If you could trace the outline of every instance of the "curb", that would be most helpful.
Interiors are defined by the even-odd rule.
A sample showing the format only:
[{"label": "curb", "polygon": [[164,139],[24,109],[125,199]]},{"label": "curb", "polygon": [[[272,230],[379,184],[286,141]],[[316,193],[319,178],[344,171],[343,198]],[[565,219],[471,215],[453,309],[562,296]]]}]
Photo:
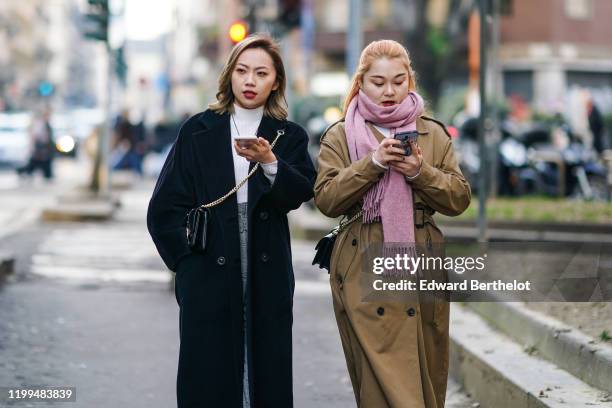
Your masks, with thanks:
[{"label": "curb", "polygon": [[[577,243],[612,243],[612,234],[596,232],[575,232],[563,230],[548,230],[538,229],[530,230],[517,228],[513,229],[495,228],[489,226],[487,232],[490,242],[520,241],[525,242],[537,241],[542,242]],[[478,229],[473,226],[468,227],[456,226],[452,226],[449,224],[438,224],[444,235],[447,242],[475,242],[478,238]]]},{"label": "curb", "polygon": [[519,303],[509,303],[488,302],[484,303],[468,303],[470,308],[481,316],[490,324],[519,343],[533,350],[537,350],[538,354],[574,375],[588,384],[608,392],[612,393],[612,348],[605,345],[593,345],[593,339],[579,330],[541,313],[529,309]]},{"label": "curb", "polygon": [[[534,241],[543,242],[578,243],[612,243],[612,234],[563,232],[545,231],[509,230],[495,229],[488,229],[489,242],[530,242]],[[292,224],[292,232],[301,238],[310,240],[317,241],[327,234],[337,224],[331,223],[329,225],[320,223],[317,225],[305,226],[305,222],[294,218]],[[476,242],[478,238],[478,232],[476,228],[470,227],[450,227],[447,225],[439,225],[444,235],[446,243],[465,243]]]},{"label": "curb", "polygon": [[116,210],[117,206],[112,202],[104,200],[92,201],[77,203],[67,203],[63,204],[59,203],[52,207],[47,207],[42,210],[41,217],[42,221],[52,222],[71,221],[75,222],[86,221],[106,221],[112,218]]},{"label": "curb", "polygon": [[[488,227],[488,234],[490,242],[520,241],[524,242],[537,241],[573,243],[612,243],[612,225],[565,223],[503,222],[489,222]],[[310,240],[317,241],[327,234],[334,227],[338,225],[339,219],[335,220],[326,217],[319,212],[303,206],[296,211],[290,212],[292,232],[301,238]],[[461,243],[476,242],[478,238],[478,230],[473,221],[454,220],[450,221],[445,218],[436,218],[436,223],[443,233],[447,242],[454,243]]]},{"label": "curb", "polygon": [[612,400],[609,394],[591,387],[553,364],[524,352],[520,346],[505,336],[496,332],[474,313],[454,303],[451,308],[450,357],[451,376],[459,382],[483,407],[502,408],[559,408],[592,406],[605,407],[612,407]]},{"label": "curb", "polygon": [[[488,221],[488,227],[492,229],[529,231],[548,232],[586,233],[589,234],[612,234],[612,224],[606,223],[604,224],[600,223],[584,222],[580,223],[576,222],[544,222],[522,221]],[[443,215],[436,220],[439,227],[446,228],[458,227],[465,228],[475,228],[477,224],[477,220],[458,220]]]}]

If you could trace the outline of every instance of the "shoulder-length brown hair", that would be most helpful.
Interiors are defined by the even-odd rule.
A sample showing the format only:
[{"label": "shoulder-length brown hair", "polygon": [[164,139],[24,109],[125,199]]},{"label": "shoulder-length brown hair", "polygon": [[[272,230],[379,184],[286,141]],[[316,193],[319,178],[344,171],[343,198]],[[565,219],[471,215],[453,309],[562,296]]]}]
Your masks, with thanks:
[{"label": "shoulder-length brown hair", "polygon": [[409,75],[408,86],[410,91],[416,91],[416,75],[412,68],[409,54],[402,44],[392,40],[382,40],[372,42],[362,51],[357,69],[353,77],[349,91],[345,99],[343,109],[345,115],[352,100],[358,93],[361,87],[365,73],[370,69],[373,62],[379,59],[384,58],[390,59],[399,58],[404,65]]},{"label": "shoulder-length brown hair", "polygon": [[286,75],[278,44],[268,35],[264,34],[253,34],[234,46],[223,69],[218,81],[218,91],[216,94],[217,101],[208,105],[214,112],[222,114],[228,112],[232,113],[235,97],[232,91],[231,78],[239,57],[246,49],[259,48],[267,52],[273,60],[274,68],[276,72],[276,80],[277,88],[271,92],[265,104],[264,111],[264,115],[272,117],[279,120],[283,120],[287,118],[287,102],[285,97],[286,81]]}]

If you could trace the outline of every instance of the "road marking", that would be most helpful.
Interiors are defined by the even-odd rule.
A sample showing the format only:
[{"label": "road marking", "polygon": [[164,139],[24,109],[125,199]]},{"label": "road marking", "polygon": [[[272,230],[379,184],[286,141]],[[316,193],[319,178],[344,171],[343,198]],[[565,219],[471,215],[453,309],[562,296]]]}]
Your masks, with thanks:
[{"label": "road marking", "polygon": [[153,243],[145,231],[138,229],[115,225],[98,225],[86,224],[76,228],[60,228],[53,231],[39,246],[36,252],[31,258],[31,273],[50,278],[84,282],[119,283],[169,283],[172,279],[171,273],[162,265]]},{"label": "road marking", "polygon": [[20,184],[19,177],[16,173],[12,172],[0,172],[0,190],[6,190],[13,189],[17,188]]},{"label": "road marking", "polygon": [[31,269],[32,273],[42,276],[50,278],[73,280],[88,282],[92,281],[99,282],[138,283],[150,282],[155,283],[168,283],[172,280],[172,276],[170,272],[166,271],[147,269],[104,269],[81,267],[65,266],[33,265]]}]

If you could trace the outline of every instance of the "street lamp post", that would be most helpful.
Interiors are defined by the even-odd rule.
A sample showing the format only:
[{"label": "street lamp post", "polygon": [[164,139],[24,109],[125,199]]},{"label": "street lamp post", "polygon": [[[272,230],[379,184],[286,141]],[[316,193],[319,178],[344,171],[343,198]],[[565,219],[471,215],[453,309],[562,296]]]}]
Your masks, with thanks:
[{"label": "street lamp post", "polygon": [[94,178],[91,185],[100,198],[110,195],[110,172],[108,160],[110,147],[111,121],[110,113],[112,97],[113,58],[109,43],[109,24],[111,15],[108,0],[88,0],[89,7],[89,11],[85,16],[85,26],[83,34],[88,39],[102,42],[105,46],[107,58],[107,90],[105,111],[106,122],[102,129],[102,134],[98,134],[98,139],[97,160],[95,161],[97,168],[94,172]]},{"label": "street lamp post", "polygon": [[347,72],[350,78],[353,75],[357,67],[359,58],[363,44],[363,35],[361,22],[362,18],[361,14],[362,8],[362,0],[349,0],[349,17],[346,42],[347,43],[346,66]]},{"label": "street lamp post", "polygon": [[478,227],[478,242],[488,242],[486,211],[487,192],[488,188],[487,184],[488,174],[487,170],[488,166],[488,155],[486,142],[487,110],[486,83],[487,61],[488,30],[487,17],[488,9],[487,4],[489,0],[478,0],[479,13],[480,17],[480,61],[479,80],[480,110],[478,122],[478,137],[479,147],[480,165],[478,183],[478,200],[479,202],[477,223]]}]

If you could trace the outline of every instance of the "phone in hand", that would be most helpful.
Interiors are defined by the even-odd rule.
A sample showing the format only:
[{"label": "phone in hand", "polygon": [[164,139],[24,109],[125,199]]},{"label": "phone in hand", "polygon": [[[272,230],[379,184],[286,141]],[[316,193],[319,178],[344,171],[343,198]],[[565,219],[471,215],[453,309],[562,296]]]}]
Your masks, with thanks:
[{"label": "phone in hand", "polygon": [[240,137],[235,137],[234,139],[238,144],[241,148],[247,148],[253,144],[257,142],[258,138],[257,136],[238,136]]},{"label": "phone in hand", "polygon": [[408,156],[412,155],[412,151],[411,142],[416,142],[418,137],[418,131],[410,131],[406,132],[400,132],[395,134],[394,139],[402,141],[401,145],[405,152],[404,155]]}]

